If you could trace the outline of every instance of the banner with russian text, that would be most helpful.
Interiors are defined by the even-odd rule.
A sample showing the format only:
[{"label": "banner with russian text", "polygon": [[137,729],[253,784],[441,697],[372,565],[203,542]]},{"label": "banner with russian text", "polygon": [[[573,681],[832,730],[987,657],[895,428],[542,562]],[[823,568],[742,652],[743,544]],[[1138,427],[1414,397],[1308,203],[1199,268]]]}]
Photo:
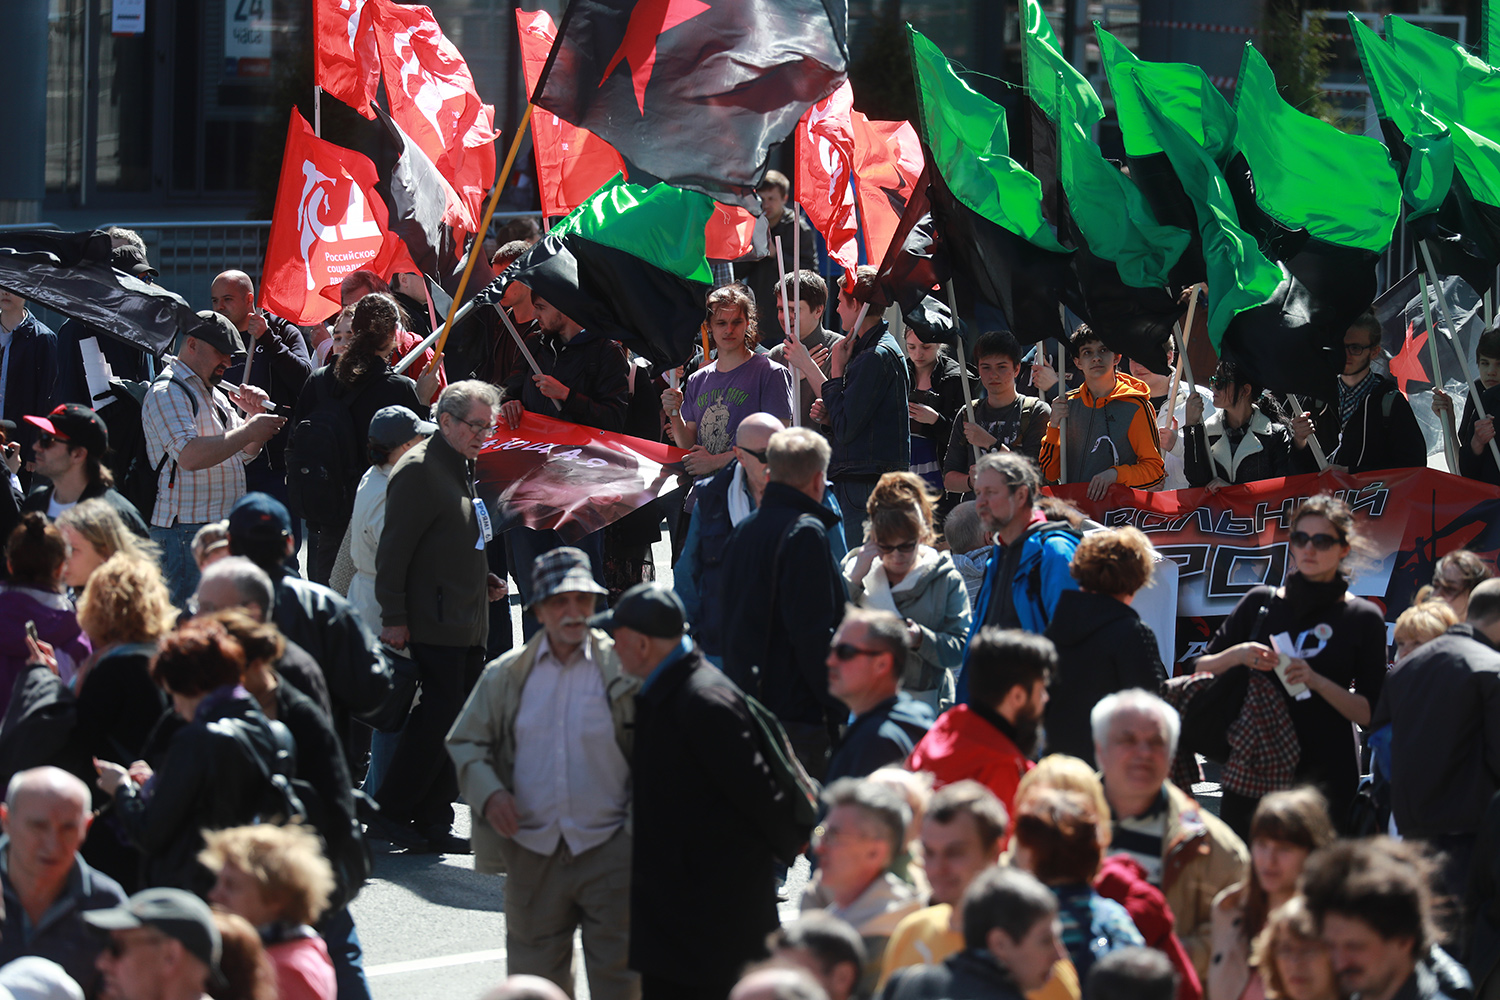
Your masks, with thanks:
[{"label": "banner with russian text", "polygon": [[662,443],[608,432],[528,412],[514,431],[504,421],[478,458],[476,479],[479,495],[493,513],[497,532],[516,527],[557,530],[572,543],[649,503],[655,498],[691,481],[680,462],[686,451]]},{"label": "banner with russian text", "polygon": [[1293,514],[1305,499],[1325,491],[1341,495],[1352,507],[1369,552],[1350,555],[1351,592],[1380,604],[1391,623],[1410,604],[1418,589],[1431,580],[1437,558],[1459,548],[1471,549],[1493,566],[1500,555],[1500,489],[1429,468],[1412,468],[1357,475],[1328,472],[1230,486],[1213,493],[1200,488],[1152,493],[1113,486],[1099,502],[1087,499],[1087,484],[1072,484],[1050,490],[1105,526],[1133,525],[1143,531],[1162,554],[1179,564],[1177,660],[1199,655],[1219,622],[1253,586],[1282,583],[1289,566],[1288,539]]}]

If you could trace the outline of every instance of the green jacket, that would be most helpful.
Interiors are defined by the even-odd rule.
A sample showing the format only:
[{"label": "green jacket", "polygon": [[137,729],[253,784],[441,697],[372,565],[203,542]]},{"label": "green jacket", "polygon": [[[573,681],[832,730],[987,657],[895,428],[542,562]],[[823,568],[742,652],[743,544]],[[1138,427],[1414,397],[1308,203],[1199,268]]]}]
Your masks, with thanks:
[{"label": "green jacket", "polygon": [[407,626],[412,642],[451,647],[485,646],[487,639],[489,615],[487,584],[488,567],[482,539],[482,530],[474,505],[473,475],[468,461],[438,432],[403,456],[392,471],[387,489],[386,519],[376,558],[376,594],[384,626]]}]

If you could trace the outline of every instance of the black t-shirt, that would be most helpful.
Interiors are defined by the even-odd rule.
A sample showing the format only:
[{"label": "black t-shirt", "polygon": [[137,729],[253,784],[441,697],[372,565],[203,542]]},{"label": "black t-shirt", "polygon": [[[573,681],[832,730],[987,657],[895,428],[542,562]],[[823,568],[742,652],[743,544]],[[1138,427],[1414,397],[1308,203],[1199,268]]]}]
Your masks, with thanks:
[{"label": "black t-shirt", "polygon": [[[1023,402],[1030,397],[1019,395],[1011,404],[1000,407],[992,407],[985,397],[975,401],[972,412],[977,423],[1000,443],[1035,460],[1038,456],[1050,413],[1050,407],[1033,400],[1023,436],[1022,431]],[[955,472],[967,474],[973,461],[973,454],[967,443],[963,428],[964,421],[962,409],[959,418],[954,420],[944,463],[944,472]]]}]

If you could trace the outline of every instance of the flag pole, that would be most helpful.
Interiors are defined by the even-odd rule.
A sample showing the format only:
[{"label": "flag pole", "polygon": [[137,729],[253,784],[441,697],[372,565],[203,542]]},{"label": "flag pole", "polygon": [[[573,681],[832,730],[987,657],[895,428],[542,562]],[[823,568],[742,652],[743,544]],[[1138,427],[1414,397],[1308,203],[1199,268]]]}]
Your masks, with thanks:
[{"label": "flag pole", "polygon": [[320,85],[314,84],[314,91],[313,109],[314,113],[314,132],[315,136],[321,138],[321,99],[322,89]]},{"label": "flag pole", "polygon": [[[1316,434],[1314,433],[1308,437],[1308,444],[1312,451],[1320,472],[1328,468],[1328,463]],[[1287,400],[1298,414],[1304,412],[1303,406],[1295,394],[1287,393]]]},{"label": "flag pole", "polygon": [[[783,316],[789,316],[791,309],[788,300],[786,283],[787,277],[785,272],[781,237],[777,235],[774,240],[778,273],[777,287],[781,302]],[[798,390],[802,374],[794,369],[791,374],[793,398],[792,413],[793,426],[800,426],[800,394]],[[790,349],[789,345],[784,351],[783,358]]]},{"label": "flag pole", "polygon": [[472,274],[477,256],[481,254],[483,241],[497,206],[500,194],[507,182],[532,115],[533,105],[528,103],[513,140],[473,241],[463,273],[454,295],[447,320],[437,341],[432,366],[440,363],[448,336],[453,326],[463,293]]},{"label": "flag pole", "polygon": [[[971,386],[969,381],[962,334],[960,334],[956,297],[951,277],[947,283],[947,292],[955,341],[957,360],[960,370],[960,379],[964,401],[964,420],[973,420],[977,415],[974,411]],[[971,443],[970,446],[975,464],[979,460],[981,453],[978,445]]]},{"label": "flag pole", "polygon": [[[795,201],[792,205],[793,215],[793,292],[792,296],[793,328],[796,341],[800,344],[800,216]],[[801,376],[799,372],[792,372],[792,414],[793,426],[801,426],[800,405],[800,388]]]},{"label": "flag pole", "polygon": [[[504,307],[497,305],[497,310],[508,332],[512,336],[523,355],[535,374],[539,375],[543,374],[533,355],[525,344],[523,339]],[[563,400],[553,399],[552,401],[560,414],[563,408]]]},{"label": "flag pole", "polygon": [[[1485,419],[1487,416],[1479,393],[1473,392],[1473,387],[1477,382],[1470,362],[1458,339],[1457,328],[1455,324],[1426,240],[1420,240],[1419,245],[1438,303],[1440,312],[1447,328],[1446,335],[1461,363],[1478,419]],[[1489,443],[1489,450],[1498,467],[1500,467],[1500,448],[1494,438]]]},{"label": "flag pole", "polygon": [[[392,367],[393,371],[398,374],[402,374],[413,364],[422,353],[435,344],[446,329],[446,323],[436,329],[417,344]],[[474,300],[472,299],[461,308],[453,319],[454,323],[462,322],[475,308]]]},{"label": "flag pole", "polygon": [[[1433,368],[1433,377],[1437,389],[1445,389],[1445,381],[1442,375],[1438,342],[1433,326],[1426,275],[1418,273],[1419,289],[1422,301],[1424,322],[1428,333],[1427,339]],[[1449,433],[1455,416],[1451,410],[1439,418],[1443,437],[1445,456],[1448,463],[1450,472],[1456,475],[1460,474],[1456,444],[1456,431]]]},{"label": "flag pole", "polygon": [[[1058,379],[1056,401],[1065,401],[1067,397],[1066,376],[1066,343],[1068,336],[1065,308],[1064,304],[1059,301],[1060,328],[1065,335],[1059,342],[1058,351],[1058,362],[1056,370]],[[1059,420],[1059,473],[1058,484],[1067,483],[1067,414]]]}]

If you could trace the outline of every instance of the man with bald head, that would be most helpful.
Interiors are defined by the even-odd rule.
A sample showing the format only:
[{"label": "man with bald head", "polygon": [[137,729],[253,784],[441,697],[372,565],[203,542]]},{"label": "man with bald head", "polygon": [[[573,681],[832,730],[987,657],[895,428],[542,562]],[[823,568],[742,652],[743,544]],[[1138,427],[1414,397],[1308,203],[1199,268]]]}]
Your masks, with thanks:
[{"label": "man with bald head", "polygon": [[0,823],[5,835],[0,842],[0,885],[3,889],[4,921],[0,936],[0,965],[29,954],[55,961],[92,996],[97,994],[96,958],[105,941],[84,923],[83,913],[118,906],[127,898],[119,883],[90,867],[78,853],[92,819],[90,789],[77,777],[56,767],[41,767],[17,773],[10,782],[0,813]]},{"label": "man with bald head", "polygon": [[[720,569],[726,542],[733,528],[758,508],[769,478],[765,451],[772,435],[786,427],[779,417],[761,412],[746,415],[738,425],[732,460],[711,478],[700,482],[695,489],[695,504],[679,560],[674,567],[674,588],[684,604],[698,644],[710,661],[722,668],[722,607],[717,598],[721,584]],[[832,532],[828,536],[836,561],[841,561],[846,552],[842,532]],[[834,513],[840,513],[832,490],[825,490],[823,504]]]}]

